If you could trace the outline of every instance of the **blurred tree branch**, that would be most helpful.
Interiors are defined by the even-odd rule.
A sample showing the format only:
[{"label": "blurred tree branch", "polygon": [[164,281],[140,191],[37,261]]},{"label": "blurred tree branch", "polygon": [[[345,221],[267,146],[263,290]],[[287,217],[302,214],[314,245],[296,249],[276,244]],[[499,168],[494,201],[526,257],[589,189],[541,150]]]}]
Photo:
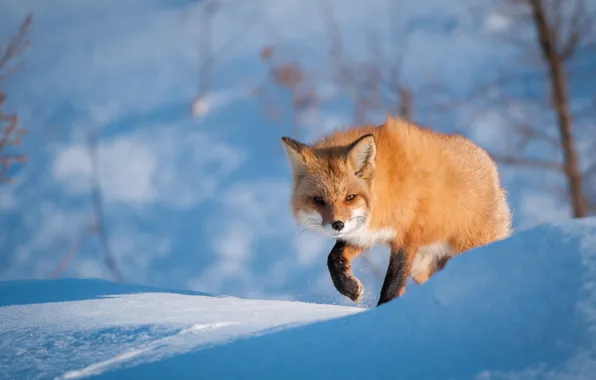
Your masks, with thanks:
[{"label": "blurred tree branch", "polygon": [[70,247],[66,254],[57,267],[48,276],[48,278],[56,278],[62,275],[68,268],[80,250],[88,235],[96,235],[99,241],[101,256],[103,256],[103,263],[115,280],[120,281],[125,280],[113,254],[108,232],[105,223],[105,214],[100,176],[99,171],[98,148],[97,136],[94,132],[90,131],[87,136],[87,148],[90,160],[90,196],[93,208],[92,218],[92,222],[73,237]]},{"label": "blurred tree branch", "polygon": [[54,279],[59,278],[68,268],[76,256],[85,240],[85,238],[89,232],[88,230],[83,230],[74,237],[66,254],[57,267],[48,274],[46,278]]},{"label": "blurred tree branch", "polygon": [[211,88],[212,72],[213,65],[212,28],[213,17],[219,5],[219,0],[207,0],[203,2],[200,23],[199,47],[200,63],[199,73],[198,94],[193,104],[193,115],[199,115],[205,112],[204,107],[206,107],[204,98]]},{"label": "blurred tree branch", "polygon": [[[573,217],[585,217],[592,211],[589,206],[589,190],[585,180],[590,173],[582,170],[581,158],[589,160],[588,156],[581,157],[574,117],[573,102],[580,99],[571,91],[570,76],[584,74],[587,81],[594,77],[576,64],[580,53],[586,53],[594,40],[594,13],[588,11],[587,0],[497,0],[495,10],[510,23],[504,32],[498,35],[502,40],[517,47],[525,57],[532,57],[530,67],[520,62],[496,73],[495,79],[474,89],[469,95],[455,102],[447,102],[442,105],[445,109],[485,100],[489,102],[484,108],[490,110],[500,107],[502,116],[512,121],[508,130],[514,132],[510,140],[519,140],[513,154],[490,152],[499,163],[506,165],[552,170],[561,174],[567,183],[566,197]],[[525,148],[538,141],[546,144],[562,154],[562,162],[529,158]],[[547,94],[547,100],[537,99],[537,94]],[[593,53],[587,56],[593,62],[595,57]],[[521,118],[512,115],[522,113]]]},{"label": "blurred tree branch", "polygon": [[[529,4],[532,9],[534,23],[537,30],[538,39],[543,55],[544,62],[548,67],[555,110],[557,115],[561,141],[561,145],[564,155],[564,171],[567,178],[574,217],[583,217],[587,215],[587,201],[583,186],[583,176],[580,170],[580,165],[577,147],[573,131],[573,122],[569,102],[568,80],[565,72],[564,61],[571,56],[583,32],[578,22],[583,7],[583,1],[576,1],[577,6],[571,17],[570,24],[575,26],[567,38],[557,34],[557,30],[550,25],[547,16],[544,0],[529,0]],[[562,42],[562,46],[558,48],[558,42]]]},{"label": "blurred tree branch", "polygon": [[18,115],[14,113],[6,113],[3,109],[7,96],[3,89],[3,80],[10,74],[17,70],[17,67],[9,67],[9,64],[22,54],[28,49],[30,42],[26,37],[32,22],[32,14],[28,14],[22,23],[16,36],[12,37],[9,41],[5,48],[0,40],[0,182],[11,182],[13,178],[8,173],[11,166],[18,163],[23,163],[27,161],[27,155],[10,153],[10,147],[18,146],[22,144],[22,136],[28,133],[26,129],[20,127]]},{"label": "blurred tree branch", "polygon": [[226,5],[226,2],[219,0],[206,0],[201,3],[201,10],[199,22],[199,44],[198,48],[199,62],[198,75],[197,94],[192,103],[191,114],[197,118],[205,114],[209,106],[209,93],[212,89],[213,76],[214,66],[218,59],[236,44],[240,42],[250,23],[253,22],[258,11],[256,7],[247,14],[239,24],[238,28],[231,37],[222,43],[219,49],[215,49],[213,45],[214,32],[213,34],[214,19],[221,6]]},{"label": "blurred tree branch", "polygon": [[[405,46],[401,52],[393,51],[389,53],[389,58],[385,59],[385,55],[379,43],[379,39],[376,33],[369,33],[367,38],[368,54],[362,62],[350,60],[343,49],[344,43],[338,24],[327,1],[322,1],[321,6],[321,11],[330,41],[329,53],[332,73],[336,73],[334,84],[346,91],[352,99],[354,106],[354,123],[359,124],[366,123],[368,111],[389,112],[396,113],[406,119],[411,120],[414,116],[414,98],[412,89],[405,85],[401,77],[402,71],[402,62],[405,55]],[[400,45],[407,46],[407,40]],[[394,40],[393,45],[398,45],[398,41]],[[389,97],[383,95],[388,92]],[[391,37],[397,39],[395,35]]]},{"label": "blurred tree branch", "polygon": [[557,127],[559,134],[559,147],[563,154],[562,172],[566,178],[568,186],[568,197],[571,204],[572,215],[577,218],[587,216],[588,212],[588,201],[584,186],[584,175],[581,170],[580,159],[575,135],[569,90],[569,81],[566,68],[568,61],[573,58],[578,46],[584,41],[588,39],[595,20],[586,10],[585,0],[566,1],[564,8],[561,0],[551,0],[549,4],[546,0],[509,0],[512,6],[523,6],[530,16],[529,22],[535,30],[536,43],[540,50],[550,89],[551,106],[555,114]]},{"label": "blurred tree branch", "polygon": [[98,237],[103,257],[104,264],[112,274],[117,281],[123,281],[123,276],[119,269],[116,261],[112,252],[109,236],[105,226],[105,215],[103,203],[102,189],[100,180],[97,143],[97,138],[94,132],[90,132],[88,136],[88,148],[91,164],[91,173],[90,177],[91,185],[91,198],[94,210],[94,226],[93,231]]},{"label": "blurred tree branch", "polygon": [[[308,73],[296,62],[281,61],[277,59],[275,47],[267,46],[261,50],[261,58],[268,67],[268,72],[269,78],[275,86],[286,92],[290,96],[291,132],[294,136],[298,136],[300,132],[300,120],[302,114],[318,106],[319,98],[314,86],[310,81]],[[278,97],[268,98],[263,89],[258,89],[260,97],[267,105],[269,114],[273,119],[277,118],[277,107],[274,102],[279,101]]]},{"label": "blurred tree branch", "polygon": [[375,32],[369,32],[367,40],[368,54],[352,60],[344,50],[344,43],[341,31],[328,3],[323,1],[320,9],[329,43],[326,62],[329,66],[326,74],[318,78],[312,71],[305,68],[301,63],[281,57],[277,46],[267,45],[260,52],[261,58],[269,68],[267,82],[256,90],[256,94],[265,105],[268,115],[276,121],[280,119],[283,107],[279,96],[269,94],[267,90],[268,83],[288,94],[291,102],[289,109],[291,132],[297,138],[303,126],[301,122],[303,115],[323,107],[324,98],[317,84],[331,82],[340,92],[335,98],[348,98],[353,112],[351,119],[354,124],[361,124],[367,121],[370,112],[387,113],[395,113],[407,119],[414,118],[414,91],[401,81],[401,69],[404,53],[390,52],[387,59],[378,42],[379,39]]},{"label": "blurred tree branch", "polygon": [[498,162],[502,163],[506,165],[513,165],[531,167],[541,169],[553,170],[563,172],[563,167],[560,163],[554,162],[546,161],[538,159],[533,159],[525,157],[512,156],[490,153],[494,160]]}]

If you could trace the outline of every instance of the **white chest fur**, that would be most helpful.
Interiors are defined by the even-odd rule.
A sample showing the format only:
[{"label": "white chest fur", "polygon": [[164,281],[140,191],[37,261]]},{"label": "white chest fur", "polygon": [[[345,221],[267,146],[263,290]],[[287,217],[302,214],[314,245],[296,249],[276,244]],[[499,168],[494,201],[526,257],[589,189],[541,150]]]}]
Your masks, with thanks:
[{"label": "white chest fur", "polygon": [[361,228],[357,230],[344,235],[341,239],[344,240],[350,244],[362,247],[371,247],[378,244],[383,244],[388,242],[396,236],[395,230],[389,228],[385,228],[378,230],[371,230],[367,228]]}]

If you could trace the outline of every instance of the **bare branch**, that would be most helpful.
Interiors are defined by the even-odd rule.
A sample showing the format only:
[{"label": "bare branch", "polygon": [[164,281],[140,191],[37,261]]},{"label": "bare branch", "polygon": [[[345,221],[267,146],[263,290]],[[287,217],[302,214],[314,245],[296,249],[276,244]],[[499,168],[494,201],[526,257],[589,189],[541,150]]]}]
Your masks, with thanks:
[{"label": "bare branch", "polygon": [[[575,135],[568,76],[568,71],[572,69],[575,75],[579,72],[577,67],[566,66],[568,59],[577,54],[580,46],[584,49],[594,22],[587,14],[585,0],[500,0],[504,11],[512,21],[509,35],[518,40],[529,28],[534,31],[532,39],[523,53],[534,53],[537,46],[541,56],[541,69],[522,66],[497,76],[497,80],[491,82],[476,89],[459,104],[475,101],[479,98],[491,101],[488,109],[495,109],[495,98],[505,102],[497,105],[505,108],[504,116],[516,118],[515,113],[507,112],[509,105],[522,99],[526,102],[536,104],[542,100],[536,100],[536,91],[528,91],[529,83],[524,83],[520,89],[519,78],[529,79],[536,78],[543,82],[535,90],[544,91],[549,102],[546,114],[553,112],[556,119],[556,129],[558,133],[556,137],[536,121],[536,116],[526,114],[518,116],[529,120],[515,120],[513,124],[517,133],[516,140],[521,142],[513,155],[493,154],[493,158],[498,162],[509,165],[556,171],[564,175],[567,183],[567,195],[574,218],[585,216],[587,212],[587,198],[584,188],[584,174],[580,169],[580,159]],[[525,147],[537,139],[547,142],[561,152],[563,158],[562,163],[529,158],[522,153]]]},{"label": "bare branch", "polygon": [[[292,62],[277,62],[274,47],[267,46],[261,50],[261,58],[268,65],[269,71],[269,77],[277,87],[287,91],[291,98],[291,130],[294,135],[298,137],[301,116],[307,111],[312,109],[318,104],[318,95],[315,88],[311,83],[303,68],[298,63]],[[272,102],[263,95],[261,95],[262,99]],[[260,88],[259,92],[264,92]],[[273,110],[270,107],[269,111]]]},{"label": "bare branch", "polygon": [[79,250],[85,239],[86,234],[88,233],[87,229],[84,229],[74,238],[71,244],[70,248],[65,256],[54,270],[47,275],[47,278],[54,279],[60,277],[68,268],[76,256]]},{"label": "bare branch", "polygon": [[352,85],[352,78],[347,71],[348,71],[344,65],[343,49],[342,45],[343,43],[337,23],[331,11],[329,4],[327,0],[323,0],[321,3],[321,10],[330,40],[330,51],[329,49],[332,65],[332,71],[337,70],[338,76],[335,80],[339,80],[341,85],[345,80]]},{"label": "bare branch", "polygon": [[207,94],[211,89],[215,65],[219,59],[235,45],[239,43],[245,35],[250,23],[254,21],[255,17],[258,13],[258,8],[255,8],[250,12],[240,21],[236,30],[233,34],[216,49],[213,45],[213,21],[219,6],[224,3],[220,0],[205,0],[202,5],[202,11],[199,23],[199,58],[197,94],[192,104],[191,113],[195,116],[201,116],[205,111]]},{"label": "bare branch", "polygon": [[33,19],[32,13],[29,13],[24,20],[21,25],[19,29],[18,34],[9,41],[8,45],[4,51],[0,51],[0,70],[4,70],[6,69],[5,65],[10,61],[21,55],[26,51],[30,44],[30,41],[26,37]]},{"label": "bare branch", "polygon": [[[506,91],[510,86],[517,85],[523,81],[530,83],[539,82],[543,80],[543,74],[532,72],[497,72],[493,79],[486,82],[474,88],[462,97],[449,99],[442,102],[438,102],[435,106],[439,111],[444,111],[471,104],[480,100],[490,100],[493,106],[499,100],[503,106],[510,102],[511,97]],[[437,84],[431,84],[425,91],[430,91],[437,88]],[[444,87],[439,89],[445,91]]]},{"label": "bare branch", "polygon": [[559,163],[529,158],[521,156],[511,156],[492,153],[489,152],[490,156],[497,162],[507,165],[516,166],[521,166],[539,169],[545,169],[563,172],[563,166]]},{"label": "bare branch", "polygon": [[[572,57],[578,45],[588,32],[587,28],[588,28],[591,22],[585,23],[584,17],[586,17],[586,12],[584,0],[577,0],[569,22],[569,35],[564,43],[560,41],[563,45],[560,50],[560,54],[563,60],[567,60]],[[559,39],[562,38],[555,29],[554,36]]]},{"label": "bare branch", "polygon": [[203,4],[203,11],[201,15],[200,26],[200,39],[199,54],[201,58],[199,72],[198,94],[192,105],[192,113],[196,116],[203,114],[205,105],[205,98],[211,87],[213,61],[212,48],[211,44],[212,40],[212,21],[213,15],[217,7],[218,0],[206,0]]},{"label": "bare branch", "polygon": [[100,180],[97,147],[97,139],[94,133],[90,132],[88,136],[88,146],[91,162],[91,174],[90,178],[91,184],[91,199],[93,204],[95,216],[95,231],[99,238],[105,265],[117,281],[123,281],[123,276],[118,267],[112,252],[108,234],[105,227],[105,216],[103,204],[102,191]]},{"label": "bare branch", "polygon": [[[553,19],[552,23],[555,36],[561,36],[563,32],[563,13],[562,4],[563,0],[553,0],[550,2],[551,8],[551,12]],[[561,43],[558,40],[557,43]]]},{"label": "bare branch", "polygon": [[[6,152],[9,147],[21,145],[23,135],[27,133],[26,129],[20,127],[17,114],[6,114],[2,109],[6,101],[7,97],[2,88],[0,87],[0,182],[11,182],[12,178],[8,174],[10,167],[16,163],[23,163],[27,161],[26,155],[11,154]],[[32,14],[29,14],[22,23],[17,35],[11,38],[5,50],[0,47],[0,86],[2,85],[2,80],[11,72],[16,69],[6,68],[7,64],[25,52],[29,45],[29,41],[26,37],[32,20]]]},{"label": "bare branch", "polygon": [[200,54],[202,58],[202,64],[199,75],[200,79],[199,90],[199,96],[203,95],[211,88],[212,68],[212,22],[213,16],[217,7],[218,0],[208,0],[203,4],[204,9],[202,16],[200,27],[201,27],[200,36]]},{"label": "bare branch", "polygon": [[532,11],[539,44],[542,50],[544,61],[548,68],[552,94],[560,135],[564,159],[564,173],[568,182],[570,198],[572,204],[573,216],[577,218],[586,216],[587,212],[586,198],[583,186],[583,176],[579,169],[581,167],[573,130],[573,123],[569,105],[568,83],[564,68],[564,61],[554,46],[553,32],[549,24],[545,13],[544,0],[529,0]]}]

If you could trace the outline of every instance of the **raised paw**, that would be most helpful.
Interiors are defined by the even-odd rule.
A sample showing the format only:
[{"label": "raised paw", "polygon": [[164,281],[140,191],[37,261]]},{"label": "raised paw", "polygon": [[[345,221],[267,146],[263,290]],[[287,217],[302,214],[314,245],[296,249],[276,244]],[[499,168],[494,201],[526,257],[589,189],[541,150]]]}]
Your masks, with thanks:
[{"label": "raised paw", "polygon": [[334,285],[339,292],[353,301],[353,302],[360,303],[362,299],[363,291],[363,286],[360,280],[351,274],[345,274],[345,276],[340,276],[340,279],[337,284],[334,280]]},{"label": "raised paw", "polygon": [[331,267],[330,273],[332,281],[336,289],[343,295],[349,298],[353,301],[357,303],[361,301],[363,293],[363,286],[360,280],[351,273],[351,269],[345,269],[335,270]]},{"label": "raised paw", "polygon": [[363,293],[363,286],[360,280],[355,277],[352,273],[351,267],[344,261],[330,256],[328,263],[329,272],[333,283],[336,289],[343,295],[358,303],[361,301]]}]

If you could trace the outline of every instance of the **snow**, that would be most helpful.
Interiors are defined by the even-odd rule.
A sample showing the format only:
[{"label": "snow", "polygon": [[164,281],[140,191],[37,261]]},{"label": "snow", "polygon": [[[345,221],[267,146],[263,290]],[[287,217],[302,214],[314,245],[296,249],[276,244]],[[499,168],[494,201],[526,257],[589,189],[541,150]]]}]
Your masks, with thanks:
[{"label": "snow", "polygon": [[[7,374],[14,378],[43,378],[59,376],[66,379],[80,378],[101,373],[126,365],[144,363],[205,346],[232,340],[247,335],[255,336],[262,333],[303,323],[346,315],[364,310],[360,308],[281,301],[251,300],[217,296],[198,292],[175,292],[116,284],[103,280],[85,280],[68,279],[52,281],[34,281],[8,282],[0,285],[0,358],[0,377]],[[27,303],[19,302],[18,294],[22,294]]]},{"label": "snow", "polygon": [[470,251],[449,262],[444,270],[422,286],[411,285],[403,298],[377,308],[362,308],[299,302],[243,299],[193,292],[165,290],[86,279],[24,281],[0,283],[0,378],[86,378],[161,379],[165,378],[222,379],[252,378],[257,379],[386,379],[592,379],[596,367],[596,218],[544,225],[515,233],[512,238]]}]

